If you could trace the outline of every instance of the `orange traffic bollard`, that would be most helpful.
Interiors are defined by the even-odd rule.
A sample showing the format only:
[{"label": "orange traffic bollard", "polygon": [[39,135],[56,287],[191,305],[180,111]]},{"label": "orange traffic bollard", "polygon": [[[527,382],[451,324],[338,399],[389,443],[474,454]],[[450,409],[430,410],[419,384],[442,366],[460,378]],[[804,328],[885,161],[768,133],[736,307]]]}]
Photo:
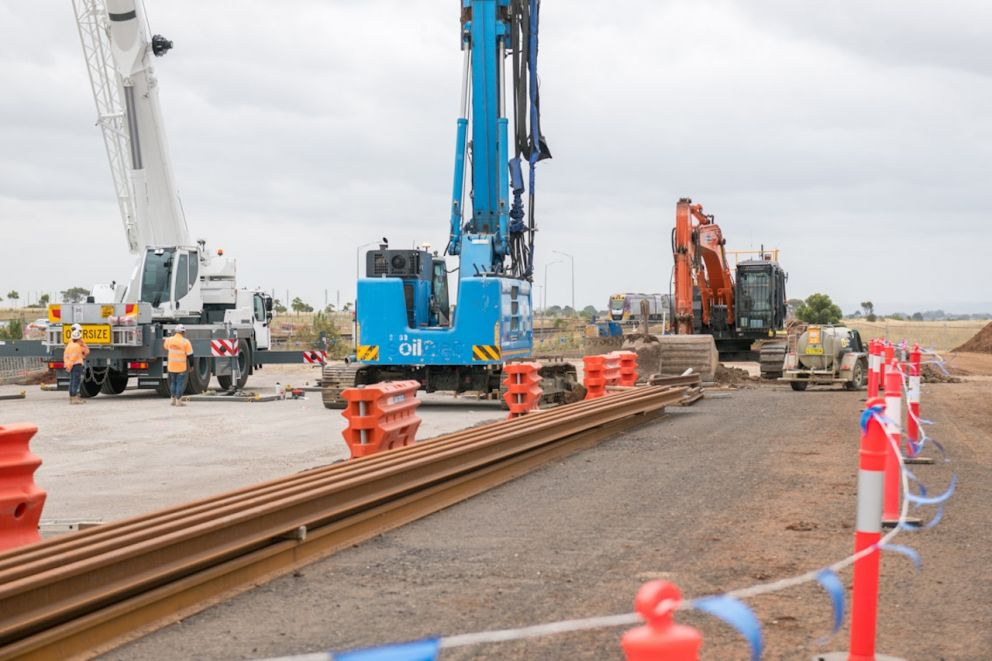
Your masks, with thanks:
[{"label": "orange traffic bollard", "polygon": [[879,391],[881,368],[881,345],[879,340],[873,339],[869,342],[869,367],[867,387],[867,396],[869,399],[879,396]]},{"label": "orange traffic bollard", "polygon": [[18,423],[7,426],[0,426],[0,551],[39,542],[38,526],[47,493],[35,484],[33,475],[42,462],[40,458],[30,452],[29,443],[37,431],[37,427],[29,423]]},{"label": "orange traffic bollard", "polygon": [[920,431],[919,426],[921,382],[921,352],[918,344],[914,344],[910,354],[909,375],[907,393],[907,442],[909,451],[907,454],[911,457],[915,457],[919,453]]},{"label": "orange traffic bollard", "polygon": [[606,360],[605,356],[599,355],[587,356],[583,357],[584,373],[583,384],[587,391],[585,399],[588,400],[602,397],[606,395],[605,387],[607,383],[604,372]]},{"label": "orange traffic bollard", "polygon": [[886,443],[887,451],[884,472],[883,522],[888,526],[894,526],[899,518],[900,497],[902,486],[899,459],[901,440],[901,429],[902,379],[896,362],[894,358],[885,365],[884,402],[884,412],[886,420],[884,430],[896,443]]},{"label": "orange traffic bollard", "polygon": [[510,411],[508,419],[520,417],[538,408],[543,392],[541,386],[542,378],[540,374],[541,364],[536,362],[507,363],[503,370],[505,374],[504,384],[506,388],[504,399]]},{"label": "orange traffic bollard", "polygon": [[635,609],[647,623],[624,633],[621,640],[621,645],[627,661],[696,661],[702,644],[702,637],[698,630],[691,627],[674,623],[673,618],[674,607],[681,601],[681,593],[676,585],[662,580],[653,580],[641,586],[635,599]]},{"label": "orange traffic bollard", "polygon": [[638,365],[636,352],[630,351],[620,351],[615,352],[619,359],[619,386],[631,387],[635,386],[638,378]]},{"label": "orange traffic bollard", "polygon": [[[867,414],[861,436],[858,481],[855,541],[855,553],[859,553],[877,544],[881,540],[882,518],[882,494],[887,478],[888,457],[891,451],[884,427],[874,415]],[[850,660],[866,661],[875,659],[875,650],[879,580],[880,551],[876,549],[855,561],[853,573],[850,639]],[[867,400],[866,409],[880,409],[885,402],[880,397]]]},{"label": "orange traffic bollard", "polygon": [[421,402],[415,397],[420,384],[414,380],[381,383],[345,389],[340,396],[348,403],[342,414],[348,421],[348,427],[341,432],[349,448],[353,459],[409,445],[414,442],[421,420],[414,412]]}]

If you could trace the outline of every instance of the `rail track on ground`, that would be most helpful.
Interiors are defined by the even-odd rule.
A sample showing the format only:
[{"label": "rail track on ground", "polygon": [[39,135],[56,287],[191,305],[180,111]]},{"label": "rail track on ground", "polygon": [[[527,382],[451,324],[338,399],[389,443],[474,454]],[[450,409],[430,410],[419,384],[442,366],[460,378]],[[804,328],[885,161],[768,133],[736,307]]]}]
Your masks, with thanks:
[{"label": "rail track on ground", "polygon": [[639,388],[457,432],[390,452],[318,468],[197,501],[54,538],[0,554],[0,658],[57,659],[92,656],[175,621],[268,580],[398,526],[414,521],[535,469],[542,464],[592,446],[616,434],[662,416],[666,406],[679,404],[688,389],[666,385]]}]

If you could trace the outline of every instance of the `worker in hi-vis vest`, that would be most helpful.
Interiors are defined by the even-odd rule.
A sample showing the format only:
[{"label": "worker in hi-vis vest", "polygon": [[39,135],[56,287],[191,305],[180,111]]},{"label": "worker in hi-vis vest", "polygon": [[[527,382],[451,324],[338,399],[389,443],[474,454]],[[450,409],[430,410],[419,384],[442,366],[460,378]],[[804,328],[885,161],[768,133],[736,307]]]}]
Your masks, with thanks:
[{"label": "worker in hi-vis vest", "polygon": [[73,327],[70,337],[70,341],[65,345],[63,357],[64,369],[70,374],[69,395],[71,404],[84,404],[85,402],[80,395],[80,390],[84,374],[84,362],[90,351],[83,341],[81,329]]},{"label": "worker in hi-vis vest", "polygon": [[192,343],[183,336],[187,328],[182,324],[178,324],[172,336],[164,340],[164,347],[168,353],[167,366],[172,406],[186,406],[181,398],[185,390],[188,365],[188,357],[193,355]]}]

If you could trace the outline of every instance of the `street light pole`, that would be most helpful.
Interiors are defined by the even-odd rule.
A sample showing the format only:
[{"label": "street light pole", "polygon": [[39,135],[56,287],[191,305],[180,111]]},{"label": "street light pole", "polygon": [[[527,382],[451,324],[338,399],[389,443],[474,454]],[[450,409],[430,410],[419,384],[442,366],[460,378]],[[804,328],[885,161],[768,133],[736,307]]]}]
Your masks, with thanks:
[{"label": "street light pole", "polygon": [[561,262],[563,260],[556,260],[545,265],[545,274],[543,292],[542,291],[543,297],[542,307],[543,309],[543,315],[546,319],[547,305],[548,277],[548,268],[553,265]]},{"label": "street light pole", "polygon": [[553,250],[551,251],[566,257],[570,260],[571,268],[571,273],[570,277],[571,283],[571,305],[574,315],[578,314],[575,307],[575,289],[574,266],[574,259],[573,255],[557,250]]}]

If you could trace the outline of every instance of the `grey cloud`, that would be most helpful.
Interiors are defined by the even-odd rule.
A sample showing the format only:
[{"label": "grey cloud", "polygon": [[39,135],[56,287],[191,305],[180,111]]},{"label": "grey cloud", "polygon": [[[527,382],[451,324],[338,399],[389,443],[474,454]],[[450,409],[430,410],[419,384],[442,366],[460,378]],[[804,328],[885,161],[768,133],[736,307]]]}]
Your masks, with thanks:
[{"label": "grey cloud", "polygon": [[[992,85],[982,29],[991,23],[987,3],[723,1],[625,1],[622,11],[605,11],[593,0],[543,2],[541,68],[544,127],[555,158],[539,165],[538,281],[555,248],[576,255],[578,303],[602,306],[614,291],[667,291],[671,264],[669,240],[677,197],[689,195],[718,215],[731,248],[781,247],[793,296],[823,289],[842,302],[919,300],[921,309],[984,300],[976,285],[990,275],[982,260],[961,260],[962,247],[981,255],[992,251],[987,173],[992,169]],[[192,232],[238,257],[242,284],[264,286],[322,303],[324,290],[352,295],[356,245],[387,235],[397,245],[446,244],[455,119],[459,90],[458,16],[452,2],[384,0],[292,3],[293,11],[274,10],[271,2],[147,2],[153,29],[175,41],[175,50],[155,63],[175,171]],[[0,8],[0,212],[5,240],[0,286],[48,291],[122,277],[130,270],[69,3],[8,3]],[[41,226],[48,237],[68,233],[79,248],[41,272],[23,246],[37,245]],[[548,302],[567,303],[571,287],[562,265],[550,269]]]}]

